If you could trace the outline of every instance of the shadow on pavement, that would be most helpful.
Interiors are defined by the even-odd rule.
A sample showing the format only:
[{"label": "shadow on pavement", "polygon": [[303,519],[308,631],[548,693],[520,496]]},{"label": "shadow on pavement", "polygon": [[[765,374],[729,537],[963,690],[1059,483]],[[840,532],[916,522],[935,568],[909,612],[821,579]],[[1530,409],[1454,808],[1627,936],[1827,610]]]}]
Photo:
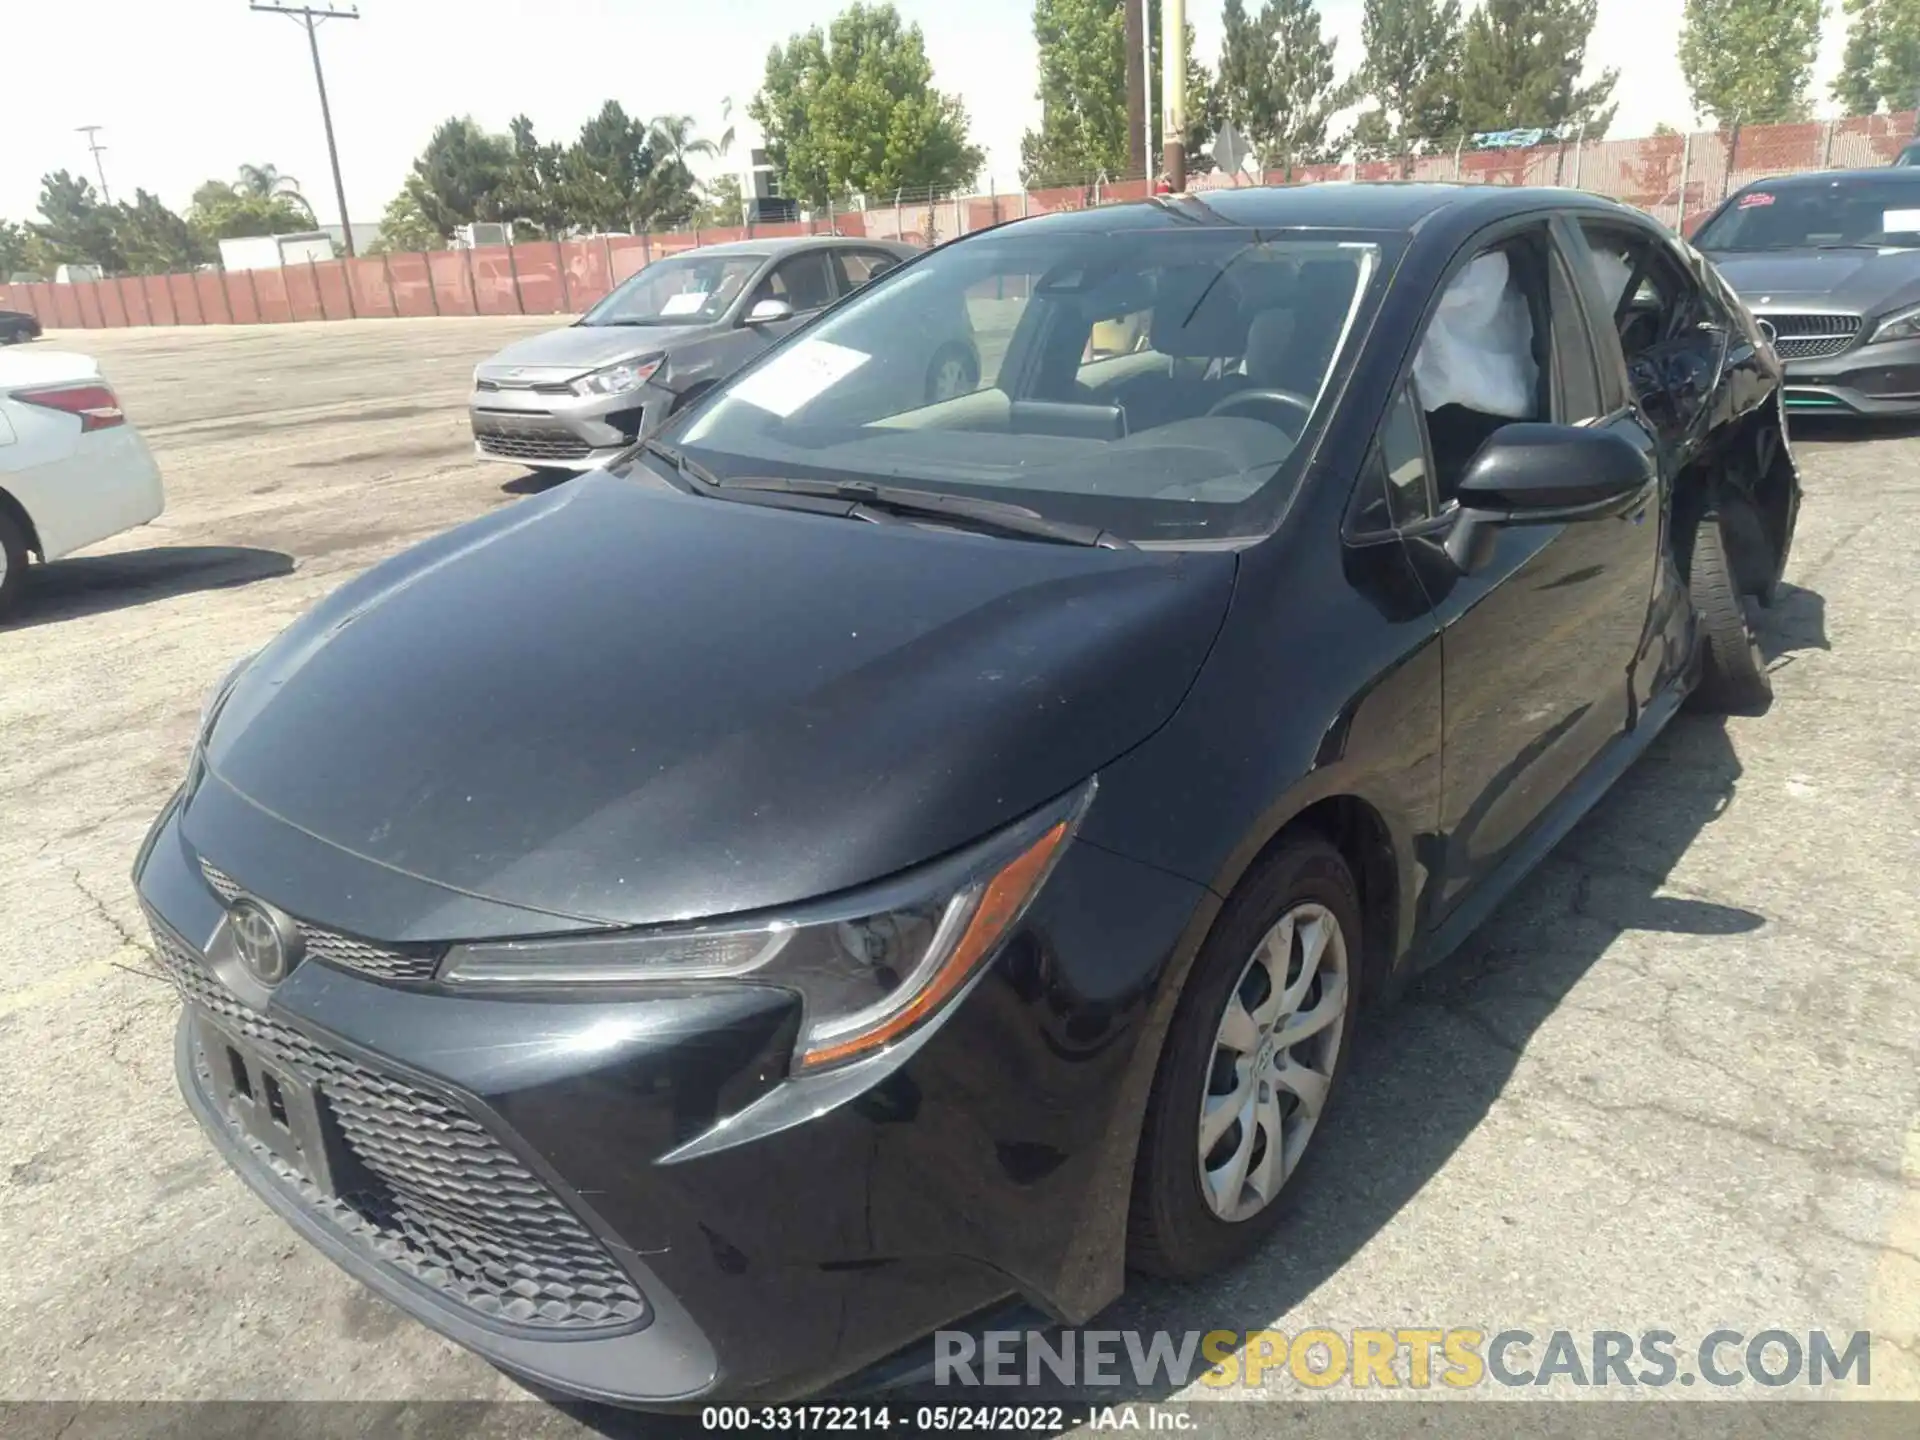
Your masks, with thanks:
[{"label": "shadow on pavement", "polygon": [[11,615],[0,622],[0,629],[19,629],[132,607],[193,592],[233,587],[292,573],[294,558],[282,552],[248,547],[218,546],[169,546],[105,555],[65,559],[30,567]]},{"label": "shadow on pavement", "polygon": [[499,488],[504,492],[512,495],[529,496],[542,494],[576,477],[571,471],[531,471],[504,481]]},{"label": "shadow on pavement", "polygon": [[[1623,932],[1635,930],[1677,935],[1732,935],[1756,932],[1768,923],[1761,914],[1736,906],[1657,892],[1697,835],[1726,811],[1742,773],[1723,718],[1684,710],[1619,784],[1450,960],[1415,980],[1399,1001],[1364,1016],[1355,1054],[1298,1189],[1289,1189],[1292,1211],[1271,1241],[1247,1262],[1202,1282],[1183,1285],[1132,1276],[1127,1294],[1087,1328],[1170,1332],[1177,1348],[1189,1332],[1260,1330],[1301,1303],[1394,1219],[1474,1132],[1504,1089],[1532,1037]],[[1166,1400],[1179,1388],[1161,1378],[1137,1385],[1117,1343],[1119,1384],[1094,1388],[935,1389],[928,1368],[899,1388],[860,1397],[907,1402],[1120,1404]],[[1811,591],[1784,586],[1760,639],[1769,660],[1826,646],[1823,598]],[[608,1437],[640,1437],[693,1433],[682,1421],[566,1402],[565,1414]],[[1190,1381],[1207,1369],[1197,1350]]]}]

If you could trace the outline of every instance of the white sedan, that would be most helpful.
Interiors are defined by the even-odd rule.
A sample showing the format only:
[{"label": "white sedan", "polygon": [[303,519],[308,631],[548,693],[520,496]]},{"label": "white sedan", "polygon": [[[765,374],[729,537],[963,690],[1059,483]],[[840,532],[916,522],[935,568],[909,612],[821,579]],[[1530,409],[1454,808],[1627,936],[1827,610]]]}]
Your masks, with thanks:
[{"label": "white sedan", "polygon": [[164,508],[164,490],[155,462],[92,358],[74,353],[10,348],[0,352],[0,616],[18,596],[31,552],[46,562],[156,518]]}]

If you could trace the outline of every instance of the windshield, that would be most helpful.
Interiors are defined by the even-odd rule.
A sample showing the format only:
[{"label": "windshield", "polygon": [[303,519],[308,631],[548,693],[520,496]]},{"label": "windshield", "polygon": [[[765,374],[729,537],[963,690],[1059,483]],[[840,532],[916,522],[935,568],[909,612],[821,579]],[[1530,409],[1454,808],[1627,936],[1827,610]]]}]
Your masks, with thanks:
[{"label": "windshield", "polygon": [[764,256],[739,254],[703,255],[696,253],[659,260],[643,268],[585,313],[579,323],[590,326],[623,325],[681,325],[710,323],[719,319],[764,263]]},{"label": "windshield", "polygon": [[1754,251],[1843,246],[1920,247],[1920,184],[1866,177],[1850,177],[1816,185],[1801,184],[1773,189],[1763,186],[1742,193],[1693,238],[1697,248],[1707,251]]},{"label": "windshield", "polygon": [[1079,228],[1015,227],[951,245],[881,280],[716,391],[676,442],[717,476],[871,481],[1011,501],[1054,519],[1095,526],[1134,541],[1255,533],[1276,492],[1297,481],[1299,443],[1322,409],[1329,378],[1381,265],[1380,238],[1203,227],[1094,233]]}]

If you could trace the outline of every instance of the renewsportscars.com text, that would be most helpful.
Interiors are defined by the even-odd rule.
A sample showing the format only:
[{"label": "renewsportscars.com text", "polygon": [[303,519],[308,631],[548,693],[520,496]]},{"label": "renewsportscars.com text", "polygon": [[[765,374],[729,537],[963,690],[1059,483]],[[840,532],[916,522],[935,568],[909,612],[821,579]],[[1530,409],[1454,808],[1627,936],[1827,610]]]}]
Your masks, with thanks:
[{"label": "renewsportscars.com text", "polygon": [[1248,1387],[1465,1389],[1492,1384],[1511,1387],[1823,1386],[1871,1384],[1871,1335],[1867,1332],[1715,1330],[1692,1342],[1665,1330],[1585,1332],[1402,1327],[1391,1329],[1272,1331],[1041,1331],[941,1332],[935,1336],[934,1384],[953,1387],[1034,1386],[1102,1387],[1200,1384],[1211,1388]]}]

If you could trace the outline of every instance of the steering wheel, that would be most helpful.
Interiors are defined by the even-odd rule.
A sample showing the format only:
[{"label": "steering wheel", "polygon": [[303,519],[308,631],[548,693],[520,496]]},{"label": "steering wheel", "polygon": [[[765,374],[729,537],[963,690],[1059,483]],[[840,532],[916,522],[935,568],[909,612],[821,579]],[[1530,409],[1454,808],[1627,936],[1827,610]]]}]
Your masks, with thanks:
[{"label": "steering wheel", "polygon": [[1208,409],[1207,416],[1222,415],[1250,403],[1275,402],[1298,410],[1303,420],[1310,416],[1313,408],[1313,401],[1297,393],[1273,388],[1258,388],[1236,391],[1222,398]]}]

